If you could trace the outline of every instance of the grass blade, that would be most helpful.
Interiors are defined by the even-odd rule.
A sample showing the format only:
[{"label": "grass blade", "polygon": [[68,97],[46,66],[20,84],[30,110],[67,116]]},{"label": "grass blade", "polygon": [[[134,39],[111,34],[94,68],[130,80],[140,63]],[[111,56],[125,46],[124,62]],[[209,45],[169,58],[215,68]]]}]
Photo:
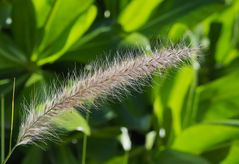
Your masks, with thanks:
[{"label": "grass blade", "polygon": [[1,96],[1,164],[4,160],[5,156],[5,119],[4,104],[4,98],[2,94]]},{"label": "grass blade", "polygon": [[[82,164],[85,164],[86,163],[86,159],[87,145],[87,136],[84,132],[83,138],[82,153]],[[88,123],[89,120],[89,113],[86,113],[86,119]]]},{"label": "grass blade", "polygon": [[11,111],[12,109],[11,114],[11,125],[10,134],[9,149],[9,154],[12,150],[12,140],[13,128],[14,114],[14,104],[15,98],[14,100],[15,96],[15,79],[14,77],[13,86],[12,101],[12,107]]}]

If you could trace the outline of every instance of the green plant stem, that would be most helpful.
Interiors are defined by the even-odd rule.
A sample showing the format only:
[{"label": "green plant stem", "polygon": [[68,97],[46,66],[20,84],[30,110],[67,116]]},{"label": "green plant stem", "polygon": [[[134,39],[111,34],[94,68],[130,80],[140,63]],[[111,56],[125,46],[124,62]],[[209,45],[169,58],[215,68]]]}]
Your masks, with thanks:
[{"label": "green plant stem", "polygon": [[[87,136],[84,132],[83,139],[82,154],[82,164],[85,164],[86,162],[86,158],[87,144]],[[86,117],[87,123],[89,119],[89,112],[88,114],[87,112]]]},{"label": "green plant stem", "polygon": [[12,148],[12,142],[13,128],[14,114],[14,103],[15,99],[14,101],[15,95],[15,79],[14,77],[13,86],[12,100],[12,104],[11,119],[11,125],[10,134],[9,149],[9,154],[12,150],[11,151]]},{"label": "green plant stem", "polygon": [[16,148],[18,146],[16,145],[10,150],[12,151],[9,151],[8,155],[6,157],[2,163],[2,164],[6,164],[9,159]]},{"label": "green plant stem", "polygon": [[4,104],[4,98],[2,94],[1,96],[1,164],[4,160],[5,156],[5,119]]},{"label": "green plant stem", "polygon": [[124,155],[124,159],[123,164],[128,164],[129,152],[127,150]]}]

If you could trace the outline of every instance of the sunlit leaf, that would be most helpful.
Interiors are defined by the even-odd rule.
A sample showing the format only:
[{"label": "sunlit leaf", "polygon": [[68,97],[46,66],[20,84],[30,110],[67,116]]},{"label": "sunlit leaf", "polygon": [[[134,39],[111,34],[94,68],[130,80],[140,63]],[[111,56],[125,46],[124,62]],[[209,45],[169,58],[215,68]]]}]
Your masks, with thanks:
[{"label": "sunlit leaf", "polygon": [[235,139],[238,139],[239,135],[239,128],[237,127],[231,126],[215,125],[199,124],[201,125],[196,125],[189,128],[184,131],[177,137],[172,146],[172,148],[178,150],[198,154],[204,151],[212,149],[221,145],[221,144],[225,144],[225,142],[229,142]]},{"label": "sunlit leaf", "polygon": [[72,110],[65,112],[57,118],[54,121],[55,124],[60,128],[64,129],[68,131],[81,131],[88,135],[90,135],[90,128],[86,120],[81,116],[79,112],[78,112],[73,109]]},{"label": "sunlit leaf", "polygon": [[149,1],[142,0],[138,0],[136,1],[131,1],[131,2],[120,14],[118,22],[123,26],[124,30],[128,32],[136,30],[144,24],[148,19],[152,12],[157,6],[159,4],[164,0],[147,0]]},{"label": "sunlit leaf", "polygon": [[84,33],[89,27],[92,23],[96,16],[97,11],[95,6],[91,6],[88,10],[81,15],[77,19],[72,26],[61,34],[58,39],[60,40],[52,44],[50,49],[49,47],[45,52],[44,50],[44,56],[48,56],[38,61],[38,64],[41,65],[46,63],[50,63],[56,60],[60,57],[77,41]]}]

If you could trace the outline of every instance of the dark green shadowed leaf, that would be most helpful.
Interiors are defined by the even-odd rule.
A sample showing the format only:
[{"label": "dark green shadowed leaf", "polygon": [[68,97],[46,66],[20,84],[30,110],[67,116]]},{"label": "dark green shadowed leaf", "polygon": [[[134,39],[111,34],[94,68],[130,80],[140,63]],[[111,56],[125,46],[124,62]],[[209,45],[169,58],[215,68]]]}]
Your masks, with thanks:
[{"label": "dark green shadowed leaf", "polygon": [[35,147],[31,147],[27,152],[27,154],[24,158],[22,164],[33,164],[31,163],[38,164],[42,164],[43,161],[42,156],[43,158],[43,154],[41,150],[41,149]]},{"label": "dark green shadowed leaf", "polygon": [[238,153],[239,155],[239,141],[237,140],[233,142],[230,148],[230,150],[226,158],[224,160],[223,159],[221,163],[224,164],[233,164],[238,162],[239,160]]},{"label": "dark green shadowed leaf", "polygon": [[60,148],[59,146],[59,150],[56,155],[57,159],[56,163],[61,164],[70,164],[68,163],[73,164],[78,164],[76,157],[74,157],[74,155],[70,149],[66,147],[61,146]]},{"label": "dark green shadowed leaf", "polygon": [[178,151],[170,150],[166,150],[161,152],[155,157],[155,164],[158,163],[167,164],[171,164],[175,163],[180,164],[207,164],[211,163],[209,162],[205,159],[201,157],[191,154]]},{"label": "dark green shadowed leaf", "polygon": [[103,26],[105,27],[100,27],[97,29],[89,33],[80,39],[73,48],[60,59],[65,61],[67,60],[74,61],[78,61],[86,63],[94,60],[98,58],[106,55],[106,52],[108,55],[110,51],[116,50],[121,40],[122,40],[121,31],[118,27],[111,27]]},{"label": "dark green shadowed leaf", "polygon": [[238,112],[239,103],[238,101],[239,95],[238,91],[239,83],[235,82],[238,81],[239,71],[236,71],[214,81],[198,88],[199,105],[198,112],[199,113],[197,116],[198,121],[206,120],[207,121],[211,121],[219,119],[224,119],[228,118],[239,117],[239,110]]},{"label": "dark green shadowed leaf", "polygon": [[32,54],[35,42],[36,36],[35,34],[36,30],[36,21],[35,16],[34,7],[32,3],[32,0],[14,0],[13,3],[12,15],[13,23],[12,28],[14,36],[14,40],[23,52],[25,52],[26,55],[29,59],[31,55]]},{"label": "dark green shadowed leaf", "polygon": [[141,29],[140,27],[140,31],[146,34],[151,36],[153,34],[161,32],[161,33],[165,32],[169,29],[168,25],[170,25],[174,23],[175,22],[181,22],[187,24],[191,27],[192,26],[196,24],[200,21],[204,19],[208,16],[214,12],[219,11],[219,9],[223,7],[223,0],[195,0],[197,1],[181,0],[176,1],[172,0],[167,0],[160,4],[155,10],[155,11],[149,19],[149,20]]},{"label": "dark green shadowed leaf", "polygon": [[25,67],[25,65],[27,61],[27,59],[24,53],[18,49],[14,42],[8,36],[1,33],[0,34],[0,69],[13,68],[20,67]]}]

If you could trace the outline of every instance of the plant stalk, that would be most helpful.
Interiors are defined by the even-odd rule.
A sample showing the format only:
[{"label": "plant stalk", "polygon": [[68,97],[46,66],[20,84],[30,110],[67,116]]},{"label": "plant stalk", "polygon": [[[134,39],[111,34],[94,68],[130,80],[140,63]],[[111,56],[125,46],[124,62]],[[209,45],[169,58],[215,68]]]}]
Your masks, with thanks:
[{"label": "plant stalk", "polygon": [[10,150],[12,151],[9,151],[8,155],[6,157],[2,163],[2,164],[6,164],[9,159],[16,148],[18,146],[16,145]]},{"label": "plant stalk", "polygon": [[5,118],[4,103],[4,98],[2,94],[1,96],[1,164],[4,160],[5,156]]},{"label": "plant stalk", "polygon": [[14,101],[15,95],[15,84],[16,86],[15,82],[15,78],[14,77],[13,86],[12,100],[12,104],[11,117],[11,123],[10,134],[9,149],[9,154],[12,150],[12,142],[13,128],[14,114],[14,105],[15,99]]},{"label": "plant stalk", "polygon": [[[87,136],[88,135],[84,134],[83,139],[82,154],[82,164],[86,164],[86,158],[87,144]],[[87,111],[86,116],[86,120],[88,123],[89,118],[89,114]]]}]

